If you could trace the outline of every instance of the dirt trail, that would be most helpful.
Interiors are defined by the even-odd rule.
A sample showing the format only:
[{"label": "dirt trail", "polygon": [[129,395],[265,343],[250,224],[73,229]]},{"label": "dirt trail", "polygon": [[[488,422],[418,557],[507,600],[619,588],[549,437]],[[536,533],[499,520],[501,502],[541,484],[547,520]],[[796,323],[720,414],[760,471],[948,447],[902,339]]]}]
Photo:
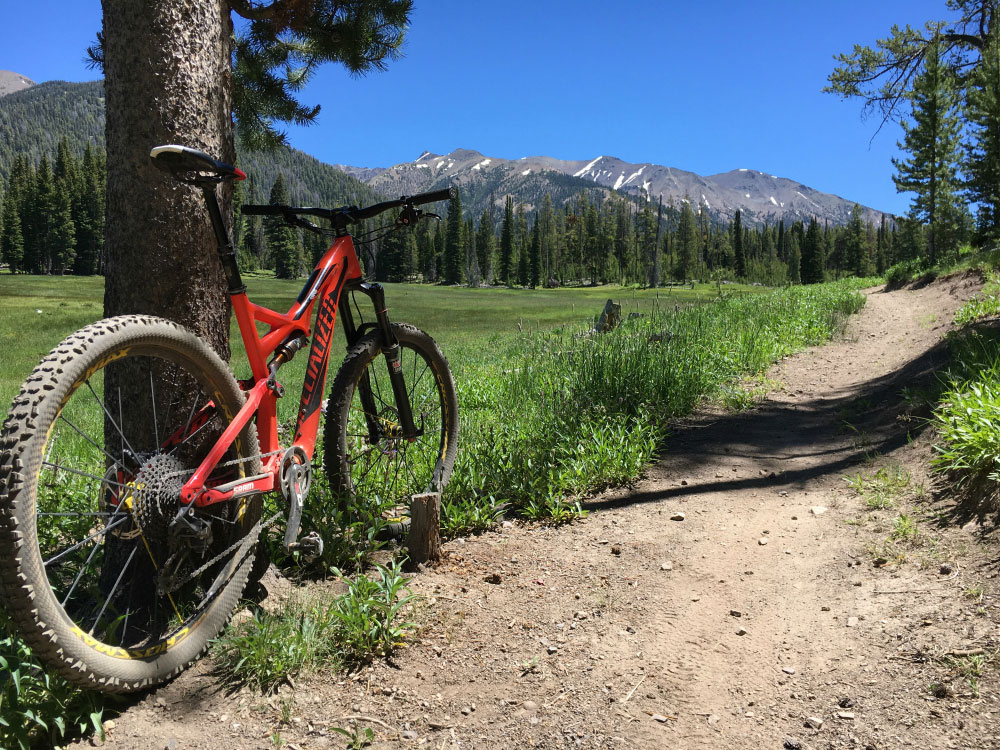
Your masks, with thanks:
[{"label": "dirt trail", "polygon": [[[975,289],[975,280],[957,277],[914,290],[869,293],[867,306],[838,341],[784,360],[769,375],[782,385],[759,408],[743,414],[710,413],[678,428],[663,459],[638,486],[592,498],[588,520],[555,530],[508,525],[492,534],[447,543],[447,562],[416,577],[412,588],[425,596],[422,638],[390,664],[380,663],[352,677],[302,679],[268,700],[245,691],[226,697],[208,675],[208,662],[129,708],[116,720],[107,744],[122,748],[267,748],[276,728],[287,746],[302,750],[345,746],[330,727],[371,726],[377,747],[716,748],[931,748],[1000,747],[1000,714],[995,667],[988,667],[975,686],[944,654],[978,647],[993,655],[1000,645],[1000,614],[992,594],[1000,552],[987,529],[935,497],[924,472],[929,439],[901,393],[943,361],[942,337],[955,310]],[[842,478],[885,465],[909,469],[910,483],[893,508],[871,511]],[[899,512],[921,496],[922,539],[883,564],[878,551]],[[290,722],[279,725],[282,700],[290,707]]]}]

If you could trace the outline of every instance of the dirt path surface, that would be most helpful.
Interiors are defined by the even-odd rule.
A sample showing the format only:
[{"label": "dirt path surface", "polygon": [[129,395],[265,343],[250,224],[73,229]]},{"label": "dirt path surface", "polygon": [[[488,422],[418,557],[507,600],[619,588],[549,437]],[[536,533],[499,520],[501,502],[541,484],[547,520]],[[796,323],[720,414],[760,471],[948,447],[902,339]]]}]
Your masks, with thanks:
[{"label": "dirt path surface", "polygon": [[[357,674],[303,679],[267,699],[245,690],[227,696],[209,676],[207,660],[170,685],[141,699],[116,718],[106,744],[122,748],[266,748],[278,745],[304,750],[346,746],[333,727],[372,727],[375,747],[478,748],[939,748],[1000,747],[1000,705],[993,657],[1000,646],[1000,610],[993,594],[1000,551],[983,519],[966,514],[925,475],[930,437],[905,394],[944,359],[942,339],[957,308],[976,288],[974,279],[952,278],[915,290],[869,292],[867,305],[837,342],[784,360],[769,373],[780,385],[760,407],[742,414],[708,413],[677,429],[661,462],[637,486],[591,499],[587,520],[557,529],[508,525],[493,533],[448,543],[445,564],[416,576],[411,587],[424,596],[421,638],[389,664],[379,662]],[[879,470],[896,481],[887,501],[873,503],[874,489],[860,495],[843,479]],[[898,534],[900,514],[919,521],[917,533]]]}]

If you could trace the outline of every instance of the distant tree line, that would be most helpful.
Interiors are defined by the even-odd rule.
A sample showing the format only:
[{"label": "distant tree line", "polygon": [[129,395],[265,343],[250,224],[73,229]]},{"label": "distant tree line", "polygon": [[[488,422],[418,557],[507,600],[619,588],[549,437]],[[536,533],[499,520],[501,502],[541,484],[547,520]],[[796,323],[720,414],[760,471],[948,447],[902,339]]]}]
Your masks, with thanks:
[{"label": "distant tree line", "polygon": [[684,199],[679,206],[646,200],[638,204],[614,196],[596,203],[583,193],[558,208],[546,194],[540,206],[529,210],[506,195],[503,210],[495,217],[488,207],[478,219],[462,216],[460,191],[450,203],[445,222],[421,224],[415,232],[392,234],[380,244],[372,272],[381,281],[419,280],[449,284],[496,284],[525,287],[611,283],[646,286],[697,279],[740,280],[771,285],[818,282],[842,276],[879,274],[895,263],[920,256],[926,242],[920,224],[907,220],[897,223],[884,217],[878,226],[865,221],[861,207],[855,204],[848,224],[836,227],[816,220],[746,226],[738,211],[731,223],[718,223]]},{"label": "distant tree line", "polygon": [[0,194],[0,259],[14,273],[91,275],[102,271],[105,210],[105,152],[87,145],[81,157],[72,152],[67,138],[59,141],[53,163],[43,154],[36,165],[24,154],[15,155],[5,189]]},{"label": "distant tree line", "polygon": [[[354,231],[366,273],[378,280],[529,287],[611,283],[646,286],[697,279],[730,279],[764,284],[813,283],[841,276],[880,273],[896,262],[921,257],[926,251],[930,230],[917,219],[866,223],[861,207],[855,204],[849,223],[838,227],[817,220],[747,226],[738,211],[730,223],[718,222],[690,202],[635,201],[614,195],[602,200],[584,192],[558,206],[546,193],[538,206],[526,206],[510,196],[491,200],[478,219],[463,215],[461,192],[456,193],[442,222],[426,221],[412,231],[386,232],[394,217],[387,215]],[[105,171],[105,152],[88,146],[78,157],[63,138],[52,161],[44,154],[35,165],[22,155],[15,157],[6,189],[0,197],[0,258],[14,273],[89,274],[102,272]],[[329,245],[329,239],[286,226],[275,217],[242,216],[238,208],[244,200],[262,200],[250,182],[236,184],[234,234],[243,270],[269,269],[280,278],[298,278],[311,268]],[[270,203],[294,203],[283,169],[273,181],[268,197]],[[378,199],[373,196],[343,196],[347,199]]]}]

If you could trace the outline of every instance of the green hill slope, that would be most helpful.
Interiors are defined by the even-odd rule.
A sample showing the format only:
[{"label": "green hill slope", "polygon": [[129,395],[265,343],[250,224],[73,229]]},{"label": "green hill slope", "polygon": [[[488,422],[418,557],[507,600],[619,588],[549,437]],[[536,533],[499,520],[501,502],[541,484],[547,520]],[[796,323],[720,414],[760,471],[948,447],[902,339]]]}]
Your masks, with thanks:
[{"label": "green hill slope", "polygon": [[[53,157],[60,139],[66,135],[73,150],[80,154],[87,143],[103,148],[105,123],[103,82],[99,81],[80,83],[51,81],[0,97],[0,183],[5,182],[15,154],[24,153],[35,163],[43,153]],[[245,193],[247,202],[266,202],[271,186],[279,171],[284,173],[292,202],[317,205],[364,204],[378,200],[378,193],[360,181],[298,150],[287,148],[268,154],[238,154],[238,164],[251,177]]]}]

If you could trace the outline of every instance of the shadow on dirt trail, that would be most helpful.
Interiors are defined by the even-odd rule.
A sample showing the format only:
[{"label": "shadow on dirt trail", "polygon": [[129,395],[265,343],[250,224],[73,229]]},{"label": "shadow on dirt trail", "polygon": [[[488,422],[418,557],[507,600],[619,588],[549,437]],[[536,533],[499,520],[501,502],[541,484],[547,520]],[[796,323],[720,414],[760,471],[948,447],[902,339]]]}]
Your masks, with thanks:
[{"label": "shadow on dirt trail", "polygon": [[922,434],[928,427],[929,409],[926,404],[911,403],[903,395],[903,389],[935,389],[940,371],[948,361],[947,343],[941,341],[897,370],[848,388],[827,392],[835,395],[801,400],[778,393],[758,408],[739,414],[712,415],[677,427],[660,459],[675,478],[696,476],[707,467],[717,465],[720,458],[736,461],[751,461],[758,470],[758,476],[723,479],[717,476],[714,481],[686,481],[679,486],[635,491],[619,496],[599,497],[581,504],[590,511],[659,502],[667,499],[711,493],[782,487],[800,487],[821,477],[837,477],[865,465],[871,456],[889,454]]}]

